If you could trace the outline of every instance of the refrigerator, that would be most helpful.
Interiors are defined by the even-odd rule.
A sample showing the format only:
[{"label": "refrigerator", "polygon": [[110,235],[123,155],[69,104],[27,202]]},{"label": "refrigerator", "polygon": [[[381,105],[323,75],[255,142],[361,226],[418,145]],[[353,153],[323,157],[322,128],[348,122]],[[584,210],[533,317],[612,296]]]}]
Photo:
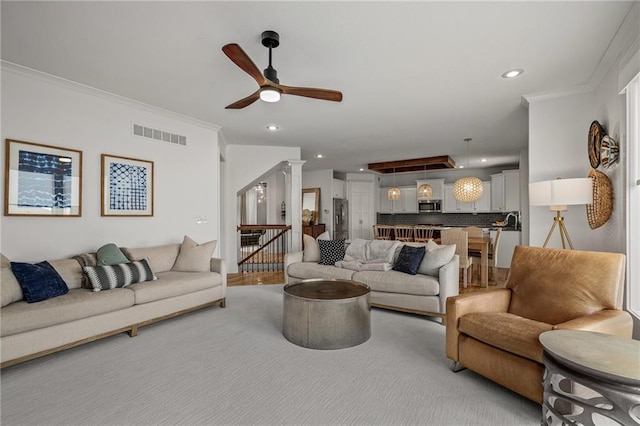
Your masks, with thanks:
[{"label": "refrigerator", "polygon": [[344,199],[333,198],[333,221],[332,225],[333,233],[333,239],[342,239],[349,240],[349,222],[348,201]]}]

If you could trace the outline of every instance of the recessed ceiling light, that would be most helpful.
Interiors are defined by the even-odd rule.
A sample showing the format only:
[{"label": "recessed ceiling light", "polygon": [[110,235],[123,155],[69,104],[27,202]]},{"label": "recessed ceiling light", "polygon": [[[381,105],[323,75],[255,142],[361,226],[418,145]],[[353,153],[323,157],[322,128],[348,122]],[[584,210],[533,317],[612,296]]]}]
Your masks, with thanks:
[{"label": "recessed ceiling light", "polygon": [[459,168],[461,169],[465,167],[464,165],[460,165]]},{"label": "recessed ceiling light", "polygon": [[487,162],[488,161],[487,158],[483,158],[479,161],[483,162]]},{"label": "recessed ceiling light", "polygon": [[279,130],[279,126],[275,125],[276,124],[272,124],[265,127],[270,131],[275,131]]},{"label": "recessed ceiling light", "polygon": [[323,154],[316,154],[315,157],[318,158],[322,158],[324,157]]},{"label": "recessed ceiling light", "polygon": [[359,171],[362,172],[366,169],[363,168],[359,168]]},{"label": "recessed ceiling light", "polygon": [[522,69],[513,69],[505,72],[501,75],[504,78],[514,78],[520,76],[525,71]]}]

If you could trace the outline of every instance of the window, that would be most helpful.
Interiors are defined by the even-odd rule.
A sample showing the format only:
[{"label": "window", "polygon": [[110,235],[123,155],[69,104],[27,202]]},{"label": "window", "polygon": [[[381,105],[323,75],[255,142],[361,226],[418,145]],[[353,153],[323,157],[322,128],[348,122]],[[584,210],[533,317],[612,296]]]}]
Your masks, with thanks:
[{"label": "window", "polygon": [[627,309],[640,319],[640,241],[638,237],[640,233],[640,73],[629,83],[626,89],[627,139],[628,146],[627,157],[627,184],[624,186],[628,188],[627,199],[627,263],[628,267],[627,284]]}]

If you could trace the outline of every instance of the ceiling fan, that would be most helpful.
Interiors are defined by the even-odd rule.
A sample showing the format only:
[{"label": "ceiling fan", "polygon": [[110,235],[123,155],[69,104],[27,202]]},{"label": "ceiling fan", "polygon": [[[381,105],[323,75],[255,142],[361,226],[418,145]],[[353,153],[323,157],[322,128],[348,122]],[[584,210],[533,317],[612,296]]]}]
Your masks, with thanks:
[{"label": "ceiling fan", "polygon": [[342,99],[342,92],[334,90],[280,85],[277,76],[277,71],[272,66],[272,49],[279,47],[279,33],[272,31],[264,31],[262,34],[262,44],[269,49],[269,64],[262,74],[254,63],[238,44],[233,43],[223,46],[222,51],[240,68],[256,80],[260,87],[256,92],[227,106],[226,109],[239,109],[247,107],[253,103],[258,99],[268,102],[276,102],[280,100],[280,95],[283,94],[301,96],[310,98],[340,102]]}]

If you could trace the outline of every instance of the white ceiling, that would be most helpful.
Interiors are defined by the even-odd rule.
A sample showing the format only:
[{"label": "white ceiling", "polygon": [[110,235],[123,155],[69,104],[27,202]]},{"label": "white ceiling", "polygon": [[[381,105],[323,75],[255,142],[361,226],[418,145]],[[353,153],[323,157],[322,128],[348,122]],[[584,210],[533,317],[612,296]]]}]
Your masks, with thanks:
[{"label": "white ceiling", "polygon": [[[368,163],[449,154],[459,164],[467,164],[467,147],[463,139],[471,136],[471,167],[493,167],[517,163],[520,151],[527,145],[527,108],[521,104],[521,95],[576,87],[591,83],[604,54],[633,3],[612,1],[528,2],[267,2],[55,2],[2,1],[2,59],[219,125],[228,144],[301,146],[306,170],[327,169],[353,173]],[[286,95],[275,105],[259,101],[242,110],[224,110],[225,106],[256,91],[256,82],[230,61],[220,50],[225,43],[238,42],[262,71],[268,64],[268,50],[261,45],[260,33],[266,29],[279,32],[281,45],[273,51],[273,63],[282,84],[342,90],[344,96],[342,104]],[[523,68],[525,73],[514,80],[499,77],[510,68]],[[277,133],[267,132],[266,126],[273,123],[282,127]],[[316,152],[326,155],[322,161],[314,158]],[[487,157],[490,161],[480,164],[479,158]]]}]

